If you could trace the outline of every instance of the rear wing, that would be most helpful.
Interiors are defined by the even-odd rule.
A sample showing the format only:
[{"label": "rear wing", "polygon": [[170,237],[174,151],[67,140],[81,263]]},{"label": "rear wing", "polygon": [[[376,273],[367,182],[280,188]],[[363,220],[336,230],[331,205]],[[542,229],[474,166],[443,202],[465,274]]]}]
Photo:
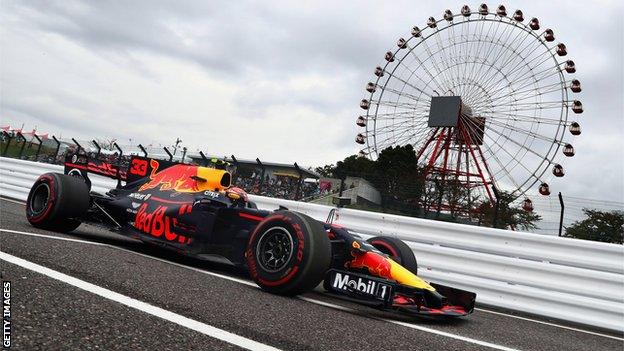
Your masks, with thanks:
[{"label": "rear wing", "polygon": [[75,176],[80,175],[86,180],[88,185],[90,185],[90,181],[87,175],[90,173],[99,175],[118,180],[118,188],[121,181],[126,181],[127,177],[126,170],[128,166],[124,167],[123,163],[119,157],[114,161],[106,161],[95,158],[91,158],[86,154],[75,153],[66,155],[64,165],[64,173],[70,175]]},{"label": "rear wing", "polygon": [[[64,173],[70,175],[78,175],[83,176],[90,188],[91,182],[88,175],[94,174],[118,180],[117,188],[121,188],[121,181],[125,181],[127,184],[133,183],[151,175],[155,171],[152,158],[133,155],[129,159],[117,156],[114,160],[108,161],[90,157],[88,154],[75,153],[66,155],[64,166]],[[179,162],[168,161],[159,159],[155,166],[160,170],[167,168],[179,163]]]}]

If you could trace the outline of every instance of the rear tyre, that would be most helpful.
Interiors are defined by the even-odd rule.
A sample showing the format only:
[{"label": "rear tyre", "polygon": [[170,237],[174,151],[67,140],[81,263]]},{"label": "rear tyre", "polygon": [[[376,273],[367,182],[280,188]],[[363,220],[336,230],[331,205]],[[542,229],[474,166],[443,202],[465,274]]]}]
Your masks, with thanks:
[{"label": "rear tyre", "polygon": [[367,242],[383,253],[389,255],[395,261],[400,264],[411,272],[417,275],[417,260],[411,248],[401,240],[393,237],[379,236],[368,239]]},{"label": "rear tyre", "polygon": [[250,236],[245,255],[250,274],[256,283],[263,289],[272,293],[291,296],[311,290],[317,286],[323,279],[330,265],[331,257],[331,245],[328,237],[321,223],[303,214],[289,211],[279,211],[260,222]]},{"label": "rear tyre", "polygon": [[60,232],[68,232],[77,228],[82,223],[77,219],[84,215],[88,209],[90,204],[89,188],[82,178],[56,173],[46,173],[39,177],[32,187],[29,193],[26,204],[26,217],[30,224],[38,228]]}]

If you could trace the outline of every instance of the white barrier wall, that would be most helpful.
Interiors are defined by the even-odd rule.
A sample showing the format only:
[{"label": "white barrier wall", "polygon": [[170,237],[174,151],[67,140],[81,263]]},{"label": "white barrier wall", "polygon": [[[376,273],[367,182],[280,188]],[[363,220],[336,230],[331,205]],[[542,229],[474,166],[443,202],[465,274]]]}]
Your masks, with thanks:
[{"label": "white barrier wall", "polygon": [[[624,332],[624,245],[618,245],[457,224],[347,209],[338,209],[334,222],[354,230],[364,236],[384,235],[397,237],[405,241],[415,252],[419,265],[419,275],[428,280],[476,292],[478,303],[496,306]],[[29,188],[39,175],[48,172],[62,172],[61,166],[4,158],[0,158],[0,195],[25,201]],[[333,207],[257,196],[250,198],[262,209],[276,209],[281,205],[309,215],[319,220],[325,220]],[[115,180],[94,176],[92,190],[103,193],[117,184]]]}]

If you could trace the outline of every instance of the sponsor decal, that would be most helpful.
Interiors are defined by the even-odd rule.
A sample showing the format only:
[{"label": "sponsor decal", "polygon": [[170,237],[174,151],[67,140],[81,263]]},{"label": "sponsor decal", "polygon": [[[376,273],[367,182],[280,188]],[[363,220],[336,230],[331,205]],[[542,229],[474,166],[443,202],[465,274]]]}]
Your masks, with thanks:
[{"label": "sponsor decal", "polygon": [[133,159],[129,169],[129,173],[143,177],[147,174],[148,164],[147,165],[147,160],[141,159]]},{"label": "sponsor decal", "polygon": [[133,214],[137,214],[138,211],[134,209],[128,208],[127,207],[126,212]]},{"label": "sponsor decal", "polygon": [[151,196],[151,194],[136,193],[132,193],[127,196],[130,198],[131,198],[144,201],[149,199]]},{"label": "sponsor decal", "polygon": [[188,165],[178,164],[158,171],[159,165],[159,161],[151,159],[150,164],[152,170],[149,176],[150,180],[139,188],[140,192],[150,189],[159,188],[160,191],[170,190],[178,192],[197,192],[199,191],[197,183],[192,177],[197,177],[197,167]]},{"label": "sponsor decal", "polygon": [[176,241],[189,244],[190,239],[182,235],[179,235],[172,230],[177,224],[177,219],[166,215],[168,208],[167,206],[158,206],[154,211],[148,211],[148,204],[143,203],[137,212],[134,223],[134,227],[138,230],[151,235],[157,238],[162,238],[169,242]]},{"label": "sponsor decal", "polygon": [[132,202],[131,204],[132,208],[136,209],[137,208],[142,205],[140,203]]},{"label": "sponsor decal", "polygon": [[386,299],[390,291],[390,286],[372,280],[359,277],[352,278],[349,274],[344,274],[337,271],[332,281],[332,287],[335,289],[350,292],[356,291],[365,294],[374,296],[382,299]]},{"label": "sponsor decal", "polygon": [[367,268],[369,272],[373,275],[392,280],[394,280],[392,273],[392,266],[390,262],[383,256],[374,252],[368,252],[360,253],[352,252],[354,259],[348,262],[347,265],[350,268]]},{"label": "sponsor decal", "polygon": [[205,190],[204,195],[212,198],[215,199],[219,197],[219,193],[212,191],[206,191]]}]

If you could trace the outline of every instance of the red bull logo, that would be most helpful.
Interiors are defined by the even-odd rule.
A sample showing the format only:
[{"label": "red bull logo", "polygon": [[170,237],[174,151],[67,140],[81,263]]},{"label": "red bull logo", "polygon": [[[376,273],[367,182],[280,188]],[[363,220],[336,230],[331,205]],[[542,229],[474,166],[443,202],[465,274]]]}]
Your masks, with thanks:
[{"label": "red bull logo", "polygon": [[347,263],[348,268],[367,268],[370,274],[387,279],[396,281],[401,284],[417,288],[435,291],[435,289],[426,282],[393,260],[375,252],[364,252],[362,253],[355,251],[351,253],[355,258]]},{"label": "red bull logo", "polygon": [[369,252],[359,253],[355,252],[351,253],[356,257],[348,263],[350,268],[367,268],[371,274],[387,279],[394,280],[392,276],[392,266],[390,262],[383,256],[373,252]]},{"label": "red bull logo", "polygon": [[158,160],[150,160],[151,172],[149,176],[150,180],[139,188],[139,191],[143,191],[159,187],[160,191],[169,190],[180,192],[196,192],[200,191],[196,180],[191,177],[197,177],[197,172],[198,168],[196,166],[182,165],[180,164],[172,166],[161,171],[158,171],[159,165]]}]

